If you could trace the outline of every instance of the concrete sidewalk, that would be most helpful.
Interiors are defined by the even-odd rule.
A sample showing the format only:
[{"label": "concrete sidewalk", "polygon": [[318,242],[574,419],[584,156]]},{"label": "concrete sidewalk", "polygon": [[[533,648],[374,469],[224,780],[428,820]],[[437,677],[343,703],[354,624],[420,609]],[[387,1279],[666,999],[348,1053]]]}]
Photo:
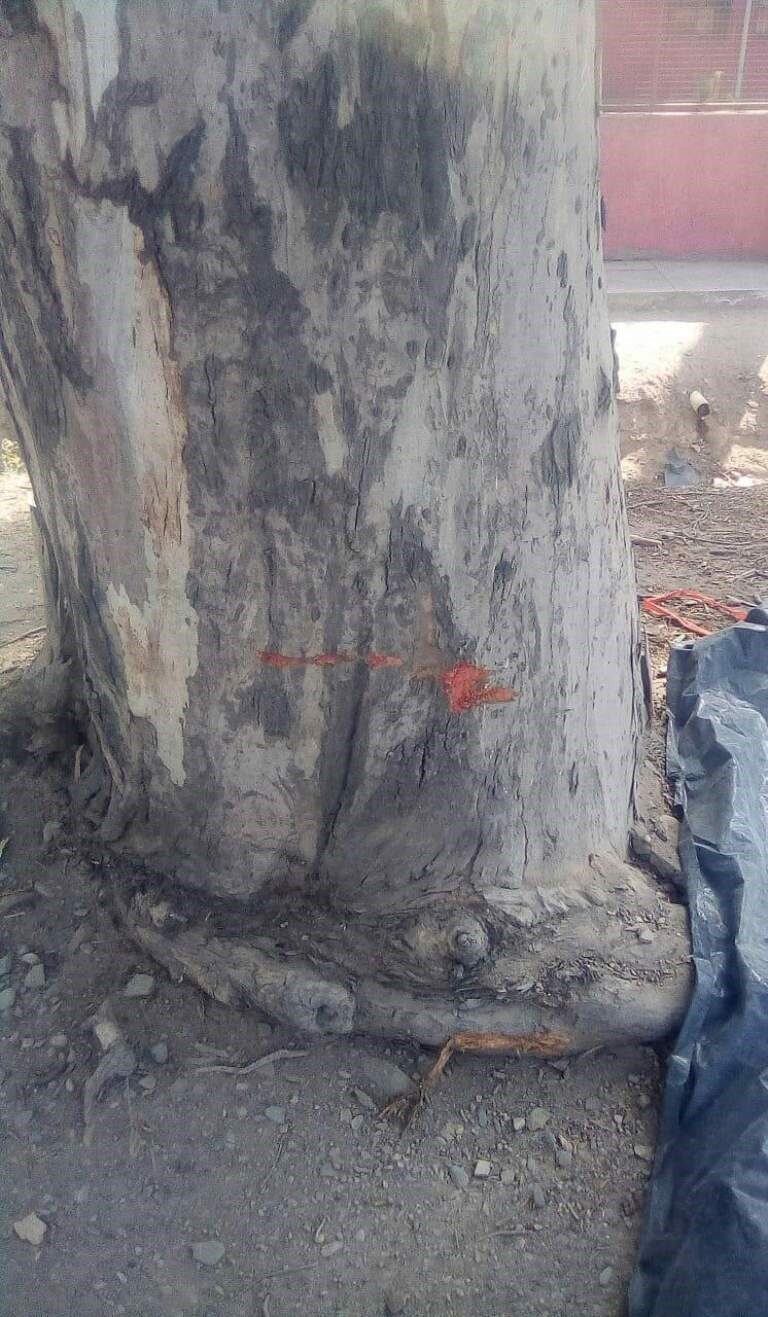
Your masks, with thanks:
[{"label": "concrete sidewalk", "polygon": [[726,293],[731,292],[768,294],[768,261],[752,261],[691,259],[686,261],[658,260],[610,261],[606,263],[607,290],[611,293]]}]

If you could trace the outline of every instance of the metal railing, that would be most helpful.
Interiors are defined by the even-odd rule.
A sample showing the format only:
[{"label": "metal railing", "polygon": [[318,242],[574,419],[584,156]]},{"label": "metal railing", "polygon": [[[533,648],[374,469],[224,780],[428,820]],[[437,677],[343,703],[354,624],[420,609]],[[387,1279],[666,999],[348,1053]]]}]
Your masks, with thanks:
[{"label": "metal railing", "polygon": [[604,108],[655,107],[674,105],[696,105],[704,109],[727,105],[768,104],[768,0],[601,0],[602,54],[602,99]]}]

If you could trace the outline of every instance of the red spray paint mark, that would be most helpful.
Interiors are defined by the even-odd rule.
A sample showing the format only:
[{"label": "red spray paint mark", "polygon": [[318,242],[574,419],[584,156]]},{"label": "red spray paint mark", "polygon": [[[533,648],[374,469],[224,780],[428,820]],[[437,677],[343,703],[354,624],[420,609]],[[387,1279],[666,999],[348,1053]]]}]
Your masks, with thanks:
[{"label": "red spray paint mark", "polygon": [[303,657],[293,657],[274,652],[266,651],[260,651],[257,656],[265,665],[281,669],[297,668],[307,666],[310,661]]},{"label": "red spray paint mark", "polygon": [[382,654],[372,653],[363,658],[370,669],[375,670],[383,668],[398,668],[404,666],[404,660],[396,656],[391,656]]},{"label": "red spray paint mark", "polygon": [[467,663],[458,663],[440,675],[439,682],[445,694],[451,713],[463,713],[484,704],[495,703],[507,703],[517,698],[517,692],[509,688],[490,685],[491,672],[486,668]]},{"label": "red spray paint mark", "polygon": [[403,660],[397,657],[378,654],[360,655],[349,652],[327,653],[302,656],[291,656],[269,651],[259,651],[257,657],[266,665],[286,669],[312,666],[322,668],[343,665],[353,665],[357,663],[364,663],[372,669],[399,667],[403,666]]},{"label": "red spray paint mark", "polygon": [[[464,662],[456,664],[447,670],[421,673],[424,678],[434,680],[440,685],[452,713],[464,713],[485,704],[510,702],[517,698],[517,692],[510,688],[490,685],[492,673],[487,668]],[[360,655],[344,652],[302,656],[291,656],[269,651],[259,651],[257,657],[266,665],[281,669],[291,669],[312,666],[320,668],[364,663],[372,670],[404,667],[404,660],[397,656],[374,653]]]}]

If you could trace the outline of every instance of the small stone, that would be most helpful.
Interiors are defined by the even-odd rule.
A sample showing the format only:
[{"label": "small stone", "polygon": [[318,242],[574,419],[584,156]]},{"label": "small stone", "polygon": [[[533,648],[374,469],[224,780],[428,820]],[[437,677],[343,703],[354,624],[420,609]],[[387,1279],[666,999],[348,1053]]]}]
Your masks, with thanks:
[{"label": "small stone", "polygon": [[364,1090],[357,1088],[353,1088],[352,1093],[357,1102],[367,1110],[372,1111],[376,1111],[376,1104],[372,1098]]},{"label": "small stone", "polygon": [[19,1239],[32,1245],[37,1248],[42,1244],[47,1230],[47,1225],[36,1213],[32,1212],[25,1217],[13,1223],[13,1231]]},{"label": "small stone", "polygon": [[148,1093],[151,1093],[156,1087],[157,1082],[155,1077],[151,1075],[141,1076],[138,1082],[141,1088]]},{"label": "small stone", "polygon": [[551,1118],[551,1113],[542,1108],[537,1107],[530,1112],[527,1118],[527,1127],[530,1131],[534,1132],[542,1130],[547,1125]]},{"label": "small stone", "polygon": [[354,1133],[358,1133],[363,1129],[365,1122],[365,1118],[362,1114],[358,1114],[351,1119],[350,1126]]},{"label": "small stone", "polygon": [[12,967],[12,956],[10,953],[0,957],[0,979],[8,977],[10,975]]},{"label": "small stone", "polygon": [[526,1128],[526,1118],[523,1116],[518,1116],[513,1118],[512,1124],[513,1126],[513,1130],[517,1133],[522,1133]]},{"label": "small stone", "polygon": [[35,953],[30,951],[20,955],[20,960],[25,964],[29,966],[34,966],[40,962],[40,957]]},{"label": "small stone", "polygon": [[390,1062],[377,1057],[368,1057],[363,1062],[363,1071],[376,1096],[383,1100],[390,1100],[398,1096],[405,1095],[411,1091],[412,1085],[410,1078],[401,1069]]},{"label": "small stone", "polygon": [[328,1258],[332,1257],[338,1253],[343,1249],[343,1242],[339,1240],[335,1240],[324,1245],[321,1249],[321,1256],[324,1258]]},{"label": "small stone", "polygon": [[42,832],[43,845],[48,845],[61,830],[61,822],[54,820],[49,820],[44,826]]},{"label": "small stone", "polygon": [[46,979],[45,970],[42,963],[35,963],[28,971],[24,978],[24,984],[25,988],[32,990],[42,989],[45,985]]},{"label": "small stone", "polygon": [[168,1061],[169,1051],[167,1043],[161,1041],[153,1045],[150,1049],[150,1054],[152,1058],[157,1064],[162,1065]]},{"label": "small stone", "polygon": [[478,1109],[476,1114],[477,1126],[481,1129],[487,1129],[490,1123],[490,1119],[488,1113],[485,1108],[482,1107]]},{"label": "small stone", "polygon": [[556,1164],[560,1170],[568,1170],[572,1168],[573,1162],[573,1154],[571,1150],[567,1149],[558,1149],[555,1155]]},{"label": "small stone", "polygon": [[325,1162],[320,1168],[319,1175],[320,1173],[321,1178],[330,1179],[335,1178],[337,1174],[336,1168],[329,1162]]},{"label": "small stone", "polygon": [[69,1041],[67,1035],[63,1033],[57,1033],[50,1038],[50,1046],[57,1050],[61,1050],[67,1047]]},{"label": "small stone", "polygon": [[634,1155],[639,1159],[646,1162],[651,1162],[653,1159],[653,1150],[650,1146],[639,1143],[636,1143],[633,1148]]},{"label": "small stone", "polygon": [[652,822],[652,833],[640,827],[633,828],[630,834],[631,847],[636,856],[646,862],[660,878],[682,884],[683,879],[678,852],[679,825],[674,816],[664,814],[659,819]]},{"label": "small stone", "polygon": [[192,1244],[191,1249],[192,1257],[201,1265],[211,1267],[215,1266],[223,1259],[225,1252],[225,1247],[220,1241],[212,1240],[205,1240]]},{"label": "small stone", "polygon": [[637,1104],[640,1109],[645,1110],[651,1105],[651,1097],[646,1093],[641,1093],[637,1095]]},{"label": "small stone", "polygon": [[648,928],[641,928],[637,933],[637,939],[641,944],[650,945],[655,941],[655,934]]},{"label": "small stone", "polygon": [[648,834],[645,829],[639,826],[633,826],[630,831],[630,842],[631,848],[636,857],[646,861],[649,859],[651,850],[651,842]]},{"label": "small stone", "polygon": [[448,1168],[448,1174],[453,1184],[459,1189],[465,1189],[469,1186],[470,1180],[470,1176],[464,1167],[452,1163]]},{"label": "small stone", "polygon": [[591,886],[584,890],[584,895],[591,904],[597,907],[604,907],[607,903],[607,894],[601,889],[595,886]]},{"label": "small stone", "polygon": [[284,1108],[277,1106],[270,1106],[265,1109],[265,1115],[268,1120],[277,1125],[283,1125],[285,1122],[285,1115]]},{"label": "small stone", "polygon": [[148,912],[151,920],[155,927],[162,930],[169,921],[171,917],[172,913],[169,901],[163,900],[150,905]]},{"label": "small stone", "polygon": [[481,1159],[476,1162],[474,1169],[474,1177],[478,1179],[486,1179],[490,1177],[491,1171],[491,1162],[486,1159]]},{"label": "small stone", "polygon": [[501,1172],[501,1182],[503,1186],[508,1187],[515,1183],[515,1171],[511,1168],[504,1168]]},{"label": "small stone", "polygon": [[13,987],[8,987],[0,991],[0,1014],[9,1011],[14,1005],[16,998],[16,989]]},{"label": "small stone", "polygon": [[533,1205],[538,1209],[544,1208],[546,1204],[546,1195],[543,1188],[540,1184],[536,1183],[532,1185],[530,1193]]},{"label": "small stone", "polygon": [[151,996],[154,991],[155,985],[155,979],[153,975],[142,973],[137,973],[130,978],[123,989],[123,996],[130,998],[145,998]]},{"label": "small stone", "polygon": [[599,1276],[599,1283],[601,1287],[607,1287],[612,1283],[614,1276],[614,1271],[612,1267],[606,1267],[601,1272]]}]

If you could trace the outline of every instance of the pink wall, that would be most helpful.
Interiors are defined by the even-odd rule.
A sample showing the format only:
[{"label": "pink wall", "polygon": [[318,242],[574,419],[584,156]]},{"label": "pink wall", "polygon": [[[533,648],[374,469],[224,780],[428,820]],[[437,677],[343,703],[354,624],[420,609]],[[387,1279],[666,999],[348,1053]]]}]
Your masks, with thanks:
[{"label": "pink wall", "polygon": [[763,110],[712,110],[641,112],[605,112],[601,119],[602,187],[607,213],[605,247],[607,258],[655,255],[673,257],[708,255],[743,257],[768,257],[768,107]]}]

